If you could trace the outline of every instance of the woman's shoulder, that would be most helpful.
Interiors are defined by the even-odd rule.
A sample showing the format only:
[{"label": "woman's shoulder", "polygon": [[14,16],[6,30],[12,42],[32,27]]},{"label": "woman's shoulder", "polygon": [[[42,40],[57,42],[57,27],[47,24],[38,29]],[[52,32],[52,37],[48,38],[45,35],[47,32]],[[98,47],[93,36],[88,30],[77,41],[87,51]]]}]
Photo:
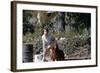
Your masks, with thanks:
[{"label": "woman's shoulder", "polygon": [[46,36],[42,35],[42,39],[46,38],[44,37]]}]

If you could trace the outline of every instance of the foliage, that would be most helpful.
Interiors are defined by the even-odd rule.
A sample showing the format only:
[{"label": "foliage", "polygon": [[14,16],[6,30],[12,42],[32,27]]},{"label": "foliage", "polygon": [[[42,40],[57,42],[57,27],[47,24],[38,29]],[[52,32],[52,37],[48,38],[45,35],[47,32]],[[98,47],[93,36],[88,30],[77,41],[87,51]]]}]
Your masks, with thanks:
[{"label": "foliage", "polygon": [[[91,49],[90,45],[91,47],[91,32],[90,34],[91,26],[91,15],[88,13],[80,13],[64,12],[55,12],[49,13],[45,11],[46,12],[42,12],[41,10],[41,13],[39,17],[41,18],[39,20],[37,17],[39,11],[35,11],[23,10],[23,43],[33,43],[34,49],[36,50],[36,54],[42,47],[42,42],[41,38],[42,34],[42,31],[44,27],[48,27],[49,28],[49,32],[51,33],[53,37],[61,39],[59,38],[66,38],[63,40],[59,40],[63,43],[59,44],[62,45],[62,50],[64,51],[65,55],[69,56],[73,54],[78,48],[81,52],[84,48],[88,51],[88,54],[90,54]],[[33,19],[34,23],[30,23],[30,19]]]},{"label": "foliage", "polygon": [[[88,36],[76,36],[78,37],[68,38],[67,39],[63,41],[62,46],[66,54],[69,55],[73,53],[76,49],[81,47],[86,48],[86,44],[87,45],[90,47],[91,41],[90,43],[91,39],[90,41],[91,38]],[[88,48],[86,49],[90,50],[90,48]]]}]

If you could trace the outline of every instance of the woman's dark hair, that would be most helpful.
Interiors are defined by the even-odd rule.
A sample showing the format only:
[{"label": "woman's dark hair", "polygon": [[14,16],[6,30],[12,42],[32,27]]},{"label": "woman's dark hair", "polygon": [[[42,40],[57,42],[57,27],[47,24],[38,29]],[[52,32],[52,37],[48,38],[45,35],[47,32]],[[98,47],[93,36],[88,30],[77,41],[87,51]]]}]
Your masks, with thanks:
[{"label": "woman's dark hair", "polygon": [[43,30],[46,30],[48,32],[49,31],[48,28],[44,28]]},{"label": "woman's dark hair", "polygon": [[42,32],[42,36],[44,34],[44,30],[47,30],[45,31],[49,32],[48,28],[44,27],[46,28],[43,28]]}]

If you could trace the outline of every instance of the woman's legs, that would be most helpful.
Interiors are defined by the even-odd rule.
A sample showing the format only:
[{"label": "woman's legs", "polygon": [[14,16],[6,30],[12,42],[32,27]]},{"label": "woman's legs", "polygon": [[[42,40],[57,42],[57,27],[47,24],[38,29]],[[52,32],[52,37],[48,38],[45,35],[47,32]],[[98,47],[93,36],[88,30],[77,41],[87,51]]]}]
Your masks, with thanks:
[{"label": "woman's legs", "polygon": [[46,49],[43,49],[43,61],[45,61],[46,53]]},{"label": "woman's legs", "polygon": [[49,55],[50,57],[50,48],[52,48],[52,46],[50,45],[48,45],[47,48],[43,49],[43,61],[46,61],[46,56]]}]

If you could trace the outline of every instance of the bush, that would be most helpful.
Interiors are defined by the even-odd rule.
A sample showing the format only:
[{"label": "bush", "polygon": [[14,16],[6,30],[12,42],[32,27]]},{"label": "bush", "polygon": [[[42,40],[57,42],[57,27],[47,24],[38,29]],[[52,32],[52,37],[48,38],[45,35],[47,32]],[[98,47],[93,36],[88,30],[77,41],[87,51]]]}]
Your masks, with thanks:
[{"label": "bush", "polygon": [[77,37],[69,38],[65,39],[62,43],[62,47],[65,54],[66,56],[67,54],[67,58],[68,57],[73,54],[74,54],[76,50],[76,54],[78,50],[79,52],[84,49],[85,49],[89,52],[87,53],[90,54],[91,48],[90,49],[91,45],[91,40],[90,36],[75,36]]}]

